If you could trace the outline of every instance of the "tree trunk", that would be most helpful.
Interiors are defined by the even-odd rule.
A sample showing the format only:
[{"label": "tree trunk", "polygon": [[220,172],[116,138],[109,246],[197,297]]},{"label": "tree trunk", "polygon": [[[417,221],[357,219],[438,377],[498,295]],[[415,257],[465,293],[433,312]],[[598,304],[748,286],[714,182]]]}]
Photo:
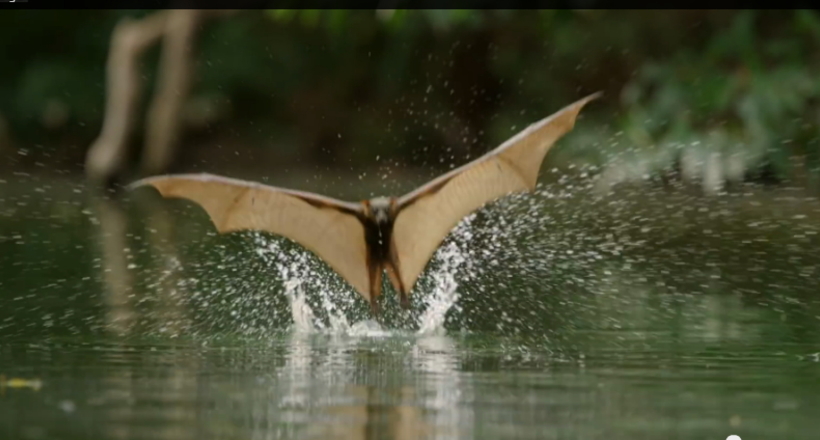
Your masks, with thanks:
[{"label": "tree trunk", "polygon": [[109,184],[127,166],[128,142],[134,130],[142,85],[138,62],[144,50],[159,39],[165,30],[169,11],[161,11],[137,21],[130,19],[125,19],[118,23],[113,32],[107,65],[106,104],[103,126],[100,135],[90,148],[86,157],[86,176],[94,182]]},{"label": "tree trunk", "polygon": [[158,86],[148,112],[145,142],[139,171],[144,175],[160,174],[166,171],[174,159],[176,147],[182,130],[182,110],[189,94],[192,82],[193,60],[193,47],[197,27],[203,11],[195,10],[172,10],[165,26],[165,35],[160,62]]}]

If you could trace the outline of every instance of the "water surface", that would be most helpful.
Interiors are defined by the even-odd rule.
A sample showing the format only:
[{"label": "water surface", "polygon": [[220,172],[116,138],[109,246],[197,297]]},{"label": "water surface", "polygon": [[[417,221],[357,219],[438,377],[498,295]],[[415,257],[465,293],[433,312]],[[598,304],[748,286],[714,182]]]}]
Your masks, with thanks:
[{"label": "water surface", "polygon": [[0,439],[216,439],[343,438],[724,439],[732,433],[744,439],[816,439],[820,388],[820,236],[820,203],[799,191],[748,189],[708,198],[642,186],[601,197],[574,181],[544,185],[537,195],[507,199],[468,219],[449,237],[421,282],[412,312],[403,314],[389,297],[382,327],[367,317],[367,305],[319,261],[287,241],[254,232],[217,236],[202,213],[184,202],[162,203],[148,194],[118,203],[92,195],[78,183],[20,176],[0,180],[0,399]]}]

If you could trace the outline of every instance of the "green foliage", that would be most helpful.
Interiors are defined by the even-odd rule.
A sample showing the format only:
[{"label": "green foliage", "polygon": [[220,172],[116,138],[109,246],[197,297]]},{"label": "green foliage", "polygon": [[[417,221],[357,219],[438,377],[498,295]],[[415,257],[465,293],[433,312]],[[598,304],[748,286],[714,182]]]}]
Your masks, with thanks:
[{"label": "green foliage", "polygon": [[[812,12],[798,11],[791,17],[784,17],[781,22],[767,23],[763,13],[744,11],[735,16],[725,30],[718,32],[701,47],[678,51],[668,59],[645,62],[638,70],[635,79],[625,87],[623,95],[627,114],[623,122],[625,126],[638,126],[642,120],[645,136],[632,137],[633,142],[639,147],[656,143],[685,144],[698,133],[712,133],[709,149],[730,154],[739,153],[749,158],[751,163],[771,163],[783,177],[790,172],[788,157],[795,155],[817,154],[809,147],[817,137],[817,98],[820,93],[820,78],[816,76],[818,40],[811,34],[818,29],[801,23],[817,23],[817,15]],[[764,39],[762,27],[768,24],[769,29]]]},{"label": "green foliage", "polygon": [[[280,9],[245,13],[207,23],[198,42],[198,69],[192,109],[213,108],[215,116],[207,121],[211,138],[228,137],[237,145],[274,146],[281,155],[344,167],[372,162],[375,156],[407,163],[448,165],[487,150],[522,127],[586,93],[603,89],[606,98],[587,111],[581,123],[586,133],[574,133],[555,155],[598,164],[616,158],[655,156],[657,168],[665,168],[691,148],[699,158],[711,152],[742,156],[746,170],[769,163],[782,177],[817,169],[820,78],[817,72],[820,17],[815,11],[526,11],[420,10],[370,11]],[[151,11],[56,11],[48,12],[10,11],[0,17],[0,30],[11,43],[0,56],[0,114],[10,122],[13,134],[22,145],[44,142],[44,133],[70,134],[87,146],[99,130],[104,102],[104,66],[111,28],[124,16],[140,17]],[[43,121],[67,108],[68,120],[62,127],[43,130]],[[150,59],[144,75],[153,78]],[[47,138],[58,148],[60,136]]]}]

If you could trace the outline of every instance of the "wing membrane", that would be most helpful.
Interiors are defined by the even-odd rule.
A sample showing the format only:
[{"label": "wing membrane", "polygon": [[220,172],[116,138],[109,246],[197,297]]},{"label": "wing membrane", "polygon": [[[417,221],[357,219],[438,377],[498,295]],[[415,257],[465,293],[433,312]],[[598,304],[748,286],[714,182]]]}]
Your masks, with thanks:
[{"label": "wing membrane", "polygon": [[400,277],[405,288],[410,291],[433,254],[450,231],[467,215],[486,204],[508,194],[534,189],[544,157],[555,142],[573,128],[577,115],[586,103],[600,95],[596,94],[582,99],[546,118],[533,124],[489,153],[432,181],[398,200],[399,211],[394,224],[392,244]]},{"label": "wing membrane", "polygon": [[364,228],[358,217],[362,209],[359,204],[344,202],[310,193],[296,191],[206,174],[174,175],[153,177],[136,182],[130,186],[152,185],[166,198],[184,198],[195,202],[205,209],[216,228],[221,233],[244,230],[265,231],[291,239],[311,251],[326,262],[367,299],[370,300],[370,284],[367,263],[367,251],[364,234]]}]

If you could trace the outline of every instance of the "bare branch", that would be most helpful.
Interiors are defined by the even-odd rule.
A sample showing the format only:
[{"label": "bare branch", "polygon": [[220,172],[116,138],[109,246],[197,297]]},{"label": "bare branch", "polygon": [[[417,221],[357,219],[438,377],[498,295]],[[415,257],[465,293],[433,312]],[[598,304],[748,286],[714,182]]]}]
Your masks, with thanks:
[{"label": "bare branch", "polygon": [[182,109],[189,94],[192,82],[193,58],[192,48],[198,24],[203,14],[198,10],[175,10],[170,12],[170,16],[165,25],[165,33],[159,69],[158,86],[148,112],[145,143],[141,163],[141,173],[149,175],[164,172],[172,161],[181,131]]},{"label": "bare branch", "polygon": [[161,11],[139,20],[125,19],[118,23],[113,32],[106,71],[107,79],[106,89],[107,97],[103,126],[100,135],[90,148],[86,157],[86,174],[93,181],[107,181],[123,168],[126,161],[128,140],[133,131],[136,120],[135,113],[138,108],[142,83],[140,76],[138,60],[143,51],[158,40],[164,32],[168,15],[168,11]]}]

